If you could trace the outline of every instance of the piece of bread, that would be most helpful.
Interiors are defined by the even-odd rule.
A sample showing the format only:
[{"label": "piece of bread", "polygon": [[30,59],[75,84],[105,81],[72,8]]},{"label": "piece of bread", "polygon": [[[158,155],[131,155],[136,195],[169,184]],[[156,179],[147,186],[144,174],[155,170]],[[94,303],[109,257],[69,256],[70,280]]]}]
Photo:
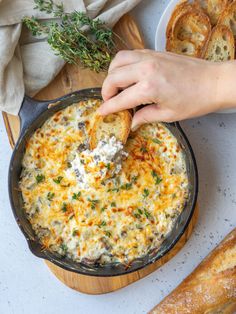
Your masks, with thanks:
[{"label": "piece of bread", "polygon": [[230,28],[234,35],[235,41],[236,39],[236,0],[232,1],[234,2],[228,4],[228,5],[225,9],[221,15],[219,19],[218,24],[222,24],[227,26]]},{"label": "piece of bread", "polygon": [[219,314],[231,314],[236,313],[236,227],[203,261],[181,284],[158,305],[154,309],[149,312],[149,314]]},{"label": "piece of bread", "polygon": [[117,140],[125,144],[127,140],[130,131],[132,118],[130,113],[127,109],[123,111],[119,112],[107,115],[108,116],[97,116],[95,119],[94,125],[92,131],[90,135],[90,148],[93,149],[96,147],[99,141],[107,137],[115,136]]},{"label": "piece of bread", "polygon": [[220,16],[226,7],[228,3],[228,0],[196,0],[196,1],[205,13],[209,16],[212,26],[216,25],[218,21]]},{"label": "piece of bread", "polygon": [[175,25],[178,19],[184,14],[188,12],[190,12],[198,8],[198,5],[196,5],[196,2],[191,2],[191,3],[187,0],[186,1],[182,1],[178,4],[176,6],[172,14],[167,26],[166,33],[166,38],[169,38],[173,32]]},{"label": "piece of bread", "polygon": [[208,40],[211,32],[211,26],[210,21],[207,15],[202,12],[198,10],[193,10],[190,12],[188,12],[179,17],[174,26],[171,36],[167,38],[166,50],[172,52],[189,56],[196,57],[201,57],[203,48]]},{"label": "piece of bread", "polygon": [[210,38],[205,48],[205,50],[203,54],[203,58],[207,60],[217,62],[222,61],[233,60],[234,58],[235,52],[235,48],[234,37],[232,32],[227,26],[223,25],[217,25],[212,31]]}]

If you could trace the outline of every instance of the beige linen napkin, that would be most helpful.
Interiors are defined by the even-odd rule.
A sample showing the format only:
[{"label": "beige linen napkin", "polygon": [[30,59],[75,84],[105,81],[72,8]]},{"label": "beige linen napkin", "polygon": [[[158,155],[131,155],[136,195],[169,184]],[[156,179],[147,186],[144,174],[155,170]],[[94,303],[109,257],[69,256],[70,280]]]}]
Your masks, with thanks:
[{"label": "beige linen napkin", "polygon": [[[39,19],[47,19],[51,16],[33,9],[35,5],[33,0],[0,0],[0,110],[16,115],[18,114],[25,93],[30,96],[34,96],[37,92],[48,84],[58,73],[64,65],[64,61],[54,54],[47,42],[45,37],[36,38],[31,36],[29,32],[21,24],[21,19],[25,16],[34,16]],[[109,27],[113,27],[115,23],[119,20],[121,16],[133,8],[140,0],[67,0],[61,1],[55,0],[55,4],[63,2],[65,11],[70,12],[74,10],[85,12],[92,18],[98,18],[104,21]]]}]

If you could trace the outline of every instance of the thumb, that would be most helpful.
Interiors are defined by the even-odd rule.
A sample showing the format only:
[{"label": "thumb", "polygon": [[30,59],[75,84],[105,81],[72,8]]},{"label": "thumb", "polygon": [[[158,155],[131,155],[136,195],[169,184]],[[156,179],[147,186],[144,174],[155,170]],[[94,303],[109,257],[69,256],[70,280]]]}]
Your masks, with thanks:
[{"label": "thumb", "polygon": [[152,105],[148,105],[141,109],[136,112],[133,118],[131,128],[134,132],[137,128],[146,123],[159,122],[170,122],[171,112],[167,110],[169,109],[161,109],[158,104],[150,104]]}]

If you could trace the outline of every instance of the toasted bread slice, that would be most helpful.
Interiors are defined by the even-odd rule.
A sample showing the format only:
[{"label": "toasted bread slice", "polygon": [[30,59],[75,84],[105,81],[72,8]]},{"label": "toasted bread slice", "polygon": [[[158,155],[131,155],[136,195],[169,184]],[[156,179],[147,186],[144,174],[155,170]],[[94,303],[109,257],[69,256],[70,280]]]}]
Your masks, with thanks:
[{"label": "toasted bread slice", "polygon": [[228,2],[230,2],[227,0],[196,0],[196,1],[205,13],[209,16],[211,23],[213,26],[216,25],[218,21],[220,16],[226,7]]},{"label": "toasted bread slice", "polygon": [[235,51],[234,37],[232,32],[227,26],[223,25],[217,25],[212,31],[209,41],[206,46],[205,53],[204,51],[203,58],[207,60],[216,62],[223,61],[232,60],[234,59]]},{"label": "toasted bread slice", "polygon": [[172,13],[171,17],[168,23],[166,31],[166,36],[167,38],[170,37],[174,29],[176,23],[179,18],[184,14],[192,11],[199,8],[198,4],[195,2],[191,2],[191,3],[187,0],[186,1],[182,1],[177,5]]},{"label": "toasted bread slice", "polygon": [[93,149],[96,147],[99,141],[107,137],[115,136],[117,140],[125,144],[127,140],[130,131],[132,118],[131,115],[128,110],[124,110],[124,111],[119,112],[107,115],[108,116],[97,116],[95,119],[94,126],[90,136],[90,148]]},{"label": "toasted bread slice", "polygon": [[207,15],[202,12],[198,10],[194,10],[186,13],[179,17],[179,18],[175,24],[173,32],[171,36],[167,40],[166,50],[169,51],[180,54],[182,54],[194,57],[201,57],[203,48],[208,40],[211,32],[211,26],[210,21]]},{"label": "toasted bread slice", "polygon": [[228,5],[225,9],[221,15],[219,19],[218,24],[222,24],[227,26],[230,28],[234,35],[235,41],[236,39],[236,0],[232,1],[234,2],[228,4]]}]

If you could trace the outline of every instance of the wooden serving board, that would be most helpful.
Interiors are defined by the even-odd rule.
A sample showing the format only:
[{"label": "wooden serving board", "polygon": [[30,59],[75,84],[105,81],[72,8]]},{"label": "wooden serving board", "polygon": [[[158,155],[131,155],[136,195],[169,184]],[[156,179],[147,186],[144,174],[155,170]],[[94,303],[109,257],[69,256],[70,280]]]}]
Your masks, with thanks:
[{"label": "wooden serving board", "polygon": [[[84,293],[91,294],[101,294],[111,292],[126,286],[146,276],[151,273],[171,259],[184,246],[191,234],[194,226],[197,220],[198,209],[196,208],[192,219],[186,231],[171,251],[155,263],[139,271],[130,274],[114,277],[100,277],[80,275],[72,272],[67,271],[55,265],[48,261],[45,262],[52,272],[58,279],[71,288]],[[95,73],[79,67],[67,64],[52,82],[35,96],[36,99],[44,100],[53,99],[76,90],[91,87],[100,87],[106,75],[105,73]],[[120,49],[144,49],[144,44],[137,26],[131,16],[125,14],[116,25],[114,30],[119,36],[125,40],[126,48],[122,42],[118,43]],[[14,147],[15,144],[19,135],[20,125],[18,117],[3,113],[3,116],[7,132],[11,146]]]}]

